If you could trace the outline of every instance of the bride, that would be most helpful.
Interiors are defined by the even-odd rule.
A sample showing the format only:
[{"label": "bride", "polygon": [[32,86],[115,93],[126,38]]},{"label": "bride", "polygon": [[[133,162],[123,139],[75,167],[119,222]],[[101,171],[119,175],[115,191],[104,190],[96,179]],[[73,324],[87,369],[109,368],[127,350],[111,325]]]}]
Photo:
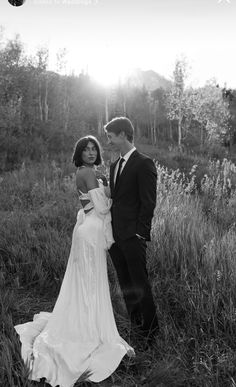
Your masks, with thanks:
[{"label": "bride", "polygon": [[29,366],[30,372],[29,379],[38,381],[43,378],[54,387],[72,387],[81,375],[89,375],[86,379],[95,382],[99,382],[109,377],[115,370],[125,355],[134,356],[134,350],[119,335],[115,321],[110,296],[107,269],[106,252],[114,242],[112,233],[110,207],[109,188],[103,186],[102,182],[96,178],[95,166],[102,163],[100,145],[97,139],[92,136],[87,136],[78,140],[75,146],[72,160],[77,168],[76,177],[76,184],[81,204],[83,208],[79,210],[76,223],[73,231],[71,248],[67,267],[58,297],[52,313],[42,312],[33,316],[33,321],[14,326],[19,335],[21,343],[21,352],[24,362]]}]

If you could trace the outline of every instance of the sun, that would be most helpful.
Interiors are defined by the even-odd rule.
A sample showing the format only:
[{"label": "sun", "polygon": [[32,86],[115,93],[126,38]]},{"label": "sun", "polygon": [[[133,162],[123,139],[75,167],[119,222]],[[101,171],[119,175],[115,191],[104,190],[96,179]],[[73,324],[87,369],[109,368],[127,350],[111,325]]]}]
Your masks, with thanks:
[{"label": "sun", "polygon": [[123,62],[116,59],[110,58],[97,58],[99,59],[95,62],[88,63],[88,74],[98,83],[102,86],[107,87],[114,86],[120,83],[122,83],[125,77],[128,72],[128,67],[124,66]]},{"label": "sun", "polygon": [[80,48],[79,52],[69,46],[66,59],[68,71],[77,74],[82,71],[89,75],[90,78],[103,87],[107,88],[123,84],[132,70],[134,66],[129,60],[129,53],[126,52],[125,48],[119,49],[115,46],[97,45],[97,46],[87,44]]},{"label": "sun", "polygon": [[84,60],[86,61],[85,66],[87,72],[91,78],[92,78],[103,87],[111,87],[116,85],[122,82],[128,72],[131,65],[128,60],[129,54],[128,56],[124,47],[121,51],[120,47],[115,44],[98,43],[96,46],[87,46],[83,56]]}]

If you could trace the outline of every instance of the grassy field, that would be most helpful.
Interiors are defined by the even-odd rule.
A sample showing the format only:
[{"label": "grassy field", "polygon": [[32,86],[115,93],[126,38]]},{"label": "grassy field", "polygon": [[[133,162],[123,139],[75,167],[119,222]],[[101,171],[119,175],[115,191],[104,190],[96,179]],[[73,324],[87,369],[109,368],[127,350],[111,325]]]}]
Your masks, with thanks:
[{"label": "grassy field", "polygon": [[[231,387],[236,386],[236,193],[236,166],[229,161],[204,163],[204,168],[194,164],[184,176],[179,170],[169,170],[157,163],[158,180],[157,191],[157,204],[153,221],[152,240],[148,247],[148,268],[160,322],[160,333],[153,348],[145,351],[133,342],[137,355],[135,359],[124,358],[121,365],[109,379],[95,385],[103,387],[133,387],[137,386],[154,387]],[[31,166],[22,165],[20,169],[0,177],[0,387],[15,387],[46,386],[45,382],[37,383],[28,381],[27,370],[20,357],[20,343],[12,325],[31,320],[34,314],[40,311],[51,311],[59,290],[68,258],[72,233],[79,204],[75,188],[73,167],[50,163]],[[124,311],[124,305],[113,267],[108,256],[109,279],[112,285],[111,292],[117,325],[121,335],[129,342],[129,331]],[[80,381],[77,386],[91,386],[92,383]]]}]

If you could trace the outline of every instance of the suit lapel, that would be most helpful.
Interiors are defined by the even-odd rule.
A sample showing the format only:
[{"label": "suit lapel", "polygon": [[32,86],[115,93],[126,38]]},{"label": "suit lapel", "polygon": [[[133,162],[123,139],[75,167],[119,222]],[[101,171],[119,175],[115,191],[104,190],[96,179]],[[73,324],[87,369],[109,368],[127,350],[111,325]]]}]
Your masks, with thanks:
[{"label": "suit lapel", "polygon": [[[121,173],[119,179],[118,184],[114,186],[114,173],[115,167],[114,165],[113,174],[113,180],[114,194],[116,194],[116,193],[121,186],[122,186],[122,182],[127,174],[129,173],[130,167],[133,163],[138,154],[137,150],[135,150],[130,156]],[[118,159],[116,163],[114,164],[116,165],[119,159]]]},{"label": "suit lapel", "polygon": [[111,163],[110,170],[110,184],[111,192],[113,195],[114,189],[114,175],[116,164],[118,163],[119,159],[119,157],[112,165]]}]

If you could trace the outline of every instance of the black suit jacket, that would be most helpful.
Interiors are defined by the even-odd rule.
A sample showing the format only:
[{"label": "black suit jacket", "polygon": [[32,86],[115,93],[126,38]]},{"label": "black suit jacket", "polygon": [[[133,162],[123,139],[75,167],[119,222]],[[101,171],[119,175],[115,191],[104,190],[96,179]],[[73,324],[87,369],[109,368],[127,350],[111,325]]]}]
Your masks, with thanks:
[{"label": "black suit jacket", "polygon": [[118,239],[125,240],[135,235],[136,233],[143,237],[149,241],[150,239],[151,224],[156,202],[156,190],[157,174],[154,162],[147,156],[135,150],[131,155],[124,167],[119,179],[118,183],[114,188],[114,173],[115,167],[119,159],[112,163],[110,169],[110,179],[111,197],[113,201],[112,208],[111,208],[113,232],[115,240]]}]

